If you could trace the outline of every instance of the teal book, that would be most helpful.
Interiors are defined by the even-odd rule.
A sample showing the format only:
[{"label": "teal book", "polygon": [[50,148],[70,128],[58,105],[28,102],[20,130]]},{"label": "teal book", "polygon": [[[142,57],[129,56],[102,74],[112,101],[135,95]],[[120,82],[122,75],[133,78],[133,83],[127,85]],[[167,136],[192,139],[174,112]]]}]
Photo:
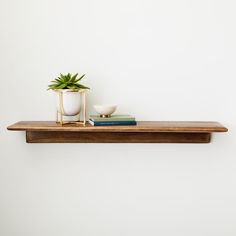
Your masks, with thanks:
[{"label": "teal book", "polygon": [[97,121],[95,122],[90,119],[89,122],[91,125],[96,126],[126,126],[135,125],[137,124],[136,121]]},{"label": "teal book", "polygon": [[92,115],[90,116],[90,120],[91,120],[95,122],[97,122],[106,121],[104,122],[113,121],[135,121],[135,117],[128,115],[112,115],[111,117],[107,118],[100,117],[99,115]]}]

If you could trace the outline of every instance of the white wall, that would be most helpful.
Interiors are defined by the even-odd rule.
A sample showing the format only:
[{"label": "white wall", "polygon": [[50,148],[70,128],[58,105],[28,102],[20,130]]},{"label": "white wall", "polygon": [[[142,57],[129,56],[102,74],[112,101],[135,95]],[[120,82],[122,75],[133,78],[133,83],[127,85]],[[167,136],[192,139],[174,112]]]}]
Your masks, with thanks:
[{"label": "white wall", "polygon": [[[236,111],[235,107],[236,45],[235,15],[236,5],[235,0],[165,0],[112,0],[76,0],[0,0],[0,80],[1,84],[0,101],[0,236],[7,236],[132,236],[155,235],[168,236],[236,236],[235,216],[236,212],[236,166],[235,125]],[[87,78],[84,82],[92,88],[89,97],[90,112],[93,103],[119,103],[119,113],[132,113],[140,120],[219,120],[230,129],[228,134],[215,134],[212,144],[26,144],[23,132],[8,132],[6,126],[20,120],[53,120],[55,113],[53,95],[47,89],[48,82],[61,72],[86,73]]]}]

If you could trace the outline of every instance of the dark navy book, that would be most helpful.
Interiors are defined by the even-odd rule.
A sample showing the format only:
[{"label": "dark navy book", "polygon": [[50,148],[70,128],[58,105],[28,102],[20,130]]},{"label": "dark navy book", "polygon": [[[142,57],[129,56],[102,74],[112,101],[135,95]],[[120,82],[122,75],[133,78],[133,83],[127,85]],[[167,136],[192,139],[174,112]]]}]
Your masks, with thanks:
[{"label": "dark navy book", "polygon": [[135,125],[138,123],[135,121],[97,121],[95,122],[90,119],[89,118],[89,123],[94,126],[117,126],[115,125],[120,126],[118,125],[123,126]]}]

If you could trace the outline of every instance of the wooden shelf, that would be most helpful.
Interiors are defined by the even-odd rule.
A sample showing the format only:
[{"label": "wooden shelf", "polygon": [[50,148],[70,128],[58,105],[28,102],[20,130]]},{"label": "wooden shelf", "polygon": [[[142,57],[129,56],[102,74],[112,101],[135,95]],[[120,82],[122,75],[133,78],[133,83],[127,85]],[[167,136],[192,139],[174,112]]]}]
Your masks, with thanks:
[{"label": "wooden shelf", "polygon": [[81,125],[69,124],[63,126],[52,121],[21,121],[7,127],[8,130],[19,131],[26,131],[26,142],[29,143],[209,143],[211,140],[211,134],[214,132],[226,132],[229,130],[217,122],[189,121],[141,121],[137,122],[137,126],[99,126],[95,127],[88,124],[85,126]]}]

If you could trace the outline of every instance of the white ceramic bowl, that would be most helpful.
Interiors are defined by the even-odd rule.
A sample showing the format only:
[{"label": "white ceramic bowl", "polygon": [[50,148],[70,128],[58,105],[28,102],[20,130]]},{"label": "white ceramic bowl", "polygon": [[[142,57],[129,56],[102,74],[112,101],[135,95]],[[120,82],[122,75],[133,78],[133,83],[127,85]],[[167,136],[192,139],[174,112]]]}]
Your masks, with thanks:
[{"label": "white ceramic bowl", "polygon": [[111,104],[108,104],[104,105],[94,105],[94,110],[95,108],[96,112],[103,116],[109,116],[116,111],[117,105]]}]

